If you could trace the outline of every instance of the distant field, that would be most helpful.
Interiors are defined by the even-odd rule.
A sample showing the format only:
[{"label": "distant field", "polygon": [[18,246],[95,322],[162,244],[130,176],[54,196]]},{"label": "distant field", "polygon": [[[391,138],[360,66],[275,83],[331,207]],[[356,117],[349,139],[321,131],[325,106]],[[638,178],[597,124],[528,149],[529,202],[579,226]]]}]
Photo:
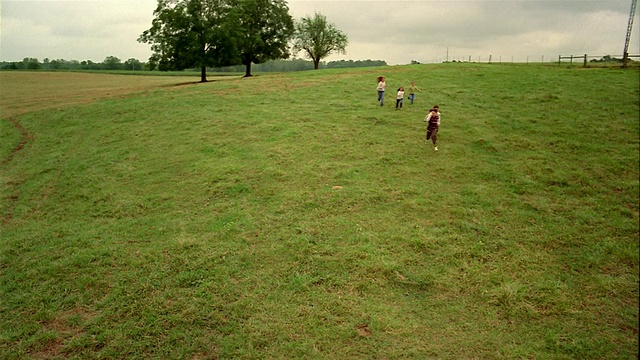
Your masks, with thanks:
[{"label": "distant field", "polygon": [[199,81],[199,74],[195,76],[170,77],[160,76],[133,76],[72,72],[14,72],[0,72],[0,106],[2,118],[40,110],[58,108],[78,104],[84,104],[108,97],[118,97],[134,92],[144,92],[164,87],[168,87],[197,82]]},{"label": "distant field", "polygon": [[[640,70],[509,64],[438,64],[264,74],[250,78],[224,76],[199,84],[198,77],[150,76],[0,71],[0,358],[313,359],[513,359],[638,358]],[[424,142],[425,112],[437,103],[443,114],[438,151]],[[395,89],[414,80],[421,89],[414,104],[395,111]],[[375,77],[388,76],[385,108],[376,103]]]}]

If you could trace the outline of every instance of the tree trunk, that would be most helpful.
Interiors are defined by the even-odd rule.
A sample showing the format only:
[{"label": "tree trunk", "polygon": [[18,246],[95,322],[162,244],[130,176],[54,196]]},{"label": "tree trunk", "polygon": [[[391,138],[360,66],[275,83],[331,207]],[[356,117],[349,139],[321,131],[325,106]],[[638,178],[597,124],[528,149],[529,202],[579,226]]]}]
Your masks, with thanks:
[{"label": "tree trunk", "polygon": [[249,60],[249,62],[245,64],[246,68],[245,76],[243,77],[250,77],[252,76],[251,71],[251,63]]},{"label": "tree trunk", "polygon": [[202,66],[201,69],[201,81],[199,82],[207,82],[206,71],[206,66]]},{"label": "tree trunk", "polygon": [[315,68],[316,70],[319,68],[319,64],[320,58],[316,58],[318,59],[313,59],[314,66],[314,70]]}]

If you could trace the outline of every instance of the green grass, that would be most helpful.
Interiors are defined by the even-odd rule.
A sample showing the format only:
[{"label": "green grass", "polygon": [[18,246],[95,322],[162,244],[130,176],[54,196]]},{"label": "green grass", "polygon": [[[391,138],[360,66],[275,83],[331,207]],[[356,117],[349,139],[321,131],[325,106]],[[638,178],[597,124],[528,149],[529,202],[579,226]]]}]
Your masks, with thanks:
[{"label": "green grass", "polygon": [[7,163],[13,155],[15,150],[18,146],[22,139],[22,135],[20,131],[16,129],[12,122],[4,120],[0,122],[0,162]]},{"label": "green grass", "polygon": [[[135,92],[52,109],[35,110],[14,116],[34,139],[0,168],[0,358],[218,358],[222,359],[303,358],[323,359],[470,358],[638,358],[639,71],[515,65],[443,64],[271,74]],[[442,117],[438,152],[424,142],[424,115],[432,104],[440,105]],[[395,89],[414,80],[424,91],[401,111],[393,110]],[[8,121],[0,122],[0,154],[6,157],[22,137]],[[387,75],[386,107],[376,103],[375,77]]]}]

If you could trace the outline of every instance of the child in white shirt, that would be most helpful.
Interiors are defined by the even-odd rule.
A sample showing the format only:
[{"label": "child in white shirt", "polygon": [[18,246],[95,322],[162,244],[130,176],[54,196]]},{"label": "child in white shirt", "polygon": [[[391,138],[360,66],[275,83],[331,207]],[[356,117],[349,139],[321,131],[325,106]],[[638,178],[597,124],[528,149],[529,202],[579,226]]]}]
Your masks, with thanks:
[{"label": "child in white shirt", "polygon": [[377,77],[378,83],[377,89],[378,93],[378,100],[380,103],[380,107],[384,106],[384,94],[386,87],[386,82],[384,77],[382,76]]},{"label": "child in white shirt", "polygon": [[397,94],[396,105],[396,109],[400,108],[401,110],[403,105],[404,92],[404,88],[402,87],[401,86],[398,90]]}]

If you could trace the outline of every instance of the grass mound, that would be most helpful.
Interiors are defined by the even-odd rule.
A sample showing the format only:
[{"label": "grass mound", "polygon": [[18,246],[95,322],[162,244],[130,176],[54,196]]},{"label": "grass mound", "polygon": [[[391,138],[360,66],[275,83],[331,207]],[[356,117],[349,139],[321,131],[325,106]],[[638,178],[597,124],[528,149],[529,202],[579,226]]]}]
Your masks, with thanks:
[{"label": "grass mound", "polygon": [[[639,78],[637,70],[581,69],[533,65],[443,64],[269,74],[246,79],[226,77],[198,85],[184,79],[86,74],[68,79],[64,86],[34,81],[44,73],[0,73],[2,88],[10,86],[23,98],[3,97],[3,120],[0,124],[0,188],[0,358],[326,358],[629,358],[638,356],[638,316]],[[424,142],[426,110],[438,103],[442,113],[438,152]],[[394,90],[413,81],[421,88],[414,104],[395,111]],[[376,103],[376,76],[387,76],[386,107]],[[7,119],[14,118],[30,136],[22,149],[15,151],[23,136]]]}]

